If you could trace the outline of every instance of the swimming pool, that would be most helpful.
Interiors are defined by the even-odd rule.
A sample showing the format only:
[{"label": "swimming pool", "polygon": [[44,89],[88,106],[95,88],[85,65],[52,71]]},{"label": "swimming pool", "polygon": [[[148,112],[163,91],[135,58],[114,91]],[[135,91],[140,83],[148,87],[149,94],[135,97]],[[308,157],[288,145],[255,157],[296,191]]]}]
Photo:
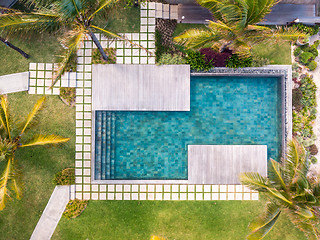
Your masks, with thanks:
[{"label": "swimming pool", "polygon": [[188,160],[187,151],[187,145],[208,144],[231,145],[262,144],[268,146],[268,158],[278,158],[281,150],[281,87],[280,78],[276,77],[191,77],[190,92],[190,112],[127,112],[117,111],[113,112],[101,111],[95,111],[95,179],[102,180],[106,179],[129,180],[180,180],[187,179]]}]

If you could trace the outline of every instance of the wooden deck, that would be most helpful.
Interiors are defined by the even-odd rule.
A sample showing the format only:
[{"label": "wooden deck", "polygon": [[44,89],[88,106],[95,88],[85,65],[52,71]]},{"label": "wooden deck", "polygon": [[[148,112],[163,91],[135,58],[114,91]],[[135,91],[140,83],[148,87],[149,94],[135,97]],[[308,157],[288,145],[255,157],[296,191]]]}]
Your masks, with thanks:
[{"label": "wooden deck", "polygon": [[92,70],[92,100],[93,110],[102,110],[137,111],[190,111],[190,69],[189,65],[165,65],[161,66],[151,65],[132,65],[110,64],[104,65],[93,65]]},{"label": "wooden deck", "polygon": [[188,145],[188,184],[239,184],[239,173],[246,172],[258,172],[263,176],[267,176],[267,145]]}]

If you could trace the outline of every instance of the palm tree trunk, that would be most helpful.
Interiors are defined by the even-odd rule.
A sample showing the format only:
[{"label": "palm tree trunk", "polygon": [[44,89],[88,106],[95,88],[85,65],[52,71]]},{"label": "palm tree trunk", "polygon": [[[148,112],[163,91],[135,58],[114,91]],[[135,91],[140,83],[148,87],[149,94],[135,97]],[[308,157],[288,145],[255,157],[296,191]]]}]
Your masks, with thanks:
[{"label": "palm tree trunk", "polygon": [[1,37],[0,36],[0,41],[7,45],[9,47],[13,49],[19,53],[24,57],[27,59],[30,58],[30,55],[29,55],[19,48],[15,46],[5,39]]},{"label": "palm tree trunk", "polygon": [[107,61],[109,57],[107,56],[102,47],[100,43],[92,31],[89,30],[89,34],[91,38],[97,47],[102,56],[105,61]]}]

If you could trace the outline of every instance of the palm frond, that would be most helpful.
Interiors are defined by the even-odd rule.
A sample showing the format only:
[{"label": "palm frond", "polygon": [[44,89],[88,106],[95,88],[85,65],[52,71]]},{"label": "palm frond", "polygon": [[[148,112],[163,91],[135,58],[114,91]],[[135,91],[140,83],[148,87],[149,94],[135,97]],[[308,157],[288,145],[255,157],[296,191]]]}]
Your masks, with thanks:
[{"label": "palm frond", "polygon": [[69,31],[61,41],[65,46],[67,46],[59,60],[58,67],[54,69],[54,74],[52,79],[52,83],[50,87],[51,88],[54,86],[61,76],[66,70],[66,68],[68,64],[71,60],[72,55],[77,52],[78,47],[84,36],[85,36],[86,30],[80,26],[79,27],[74,29],[74,30]]},{"label": "palm frond", "polygon": [[54,135],[39,135],[35,137],[28,142],[21,145],[20,147],[24,147],[35,146],[51,144],[57,144],[69,141],[71,139],[69,138],[65,138],[60,136]]},{"label": "palm frond", "polygon": [[273,202],[267,204],[267,208],[265,213],[255,221],[250,224],[249,227],[251,231],[251,232],[247,237],[248,240],[257,240],[261,239],[272,229],[281,213],[281,211],[279,207]]},{"label": "palm frond", "polygon": [[254,190],[262,192],[266,192],[267,191],[269,187],[267,178],[263,177],[258,173],[246,172],[248,173],[241,173],[240,176],[240,180],[241,184],[246,186],[251,189]]},{"label": "palm frond", "polygon": [[2,95],[1,98],[0,119],[2,126],[5,130],[7,134],[10,141],[12,140],[11,135],[11,125],[10,127],[11,121],[11,117],[9,111],[9,104],[6,96]]},{"label": "palm frond", "polygon": [[9,35],[17,35],[30,36],[41,33],[47,31],[54,31],[59,29],[62,25],[61,21],[60,16],[53,13],[31,13],[13,12],[15,13],[4,14],[0,15],[0,31],[3,31]]},{"label": "palm frond", "polygon": [[221,35],[219,33],[215,33],[208,29],[209,30],[191,29],[186,31],[180,35],[174,38],[174,41],[180,44],[182,44],[191,49],[198,49],[202,48],[209,47],[214,43],[216,43],[221,39]]},{"label": "palm frond", "polygon": [[120,35],[99,27],[94,25],[91,25],[91,27],[96,29],[102,32],[108,37],[114,38],[115,39],[119,39],[124,41],[135,47],[142,49],[147,52],[147,53],[151,55],[151,52],[147,50],[147,49],[140,45],[132,41],[131,41],[124,37]]},{"label": "palm frond", "polygon": [[285,190],[286,189],[286,185],[283,179],[282,172],[281,164],[272,159],[270,159],[269,166],[269,175],[268,173],[269,178],[272,182],[274,184],[278,185],[281,189]]},{"label": "palm frond", "polygon": [[13,198],[13,194],[12,191],[14,192],[17,199],[21,199],[22,195],[22,191],[20,186],[19,175],[19,174],[15,168],[14,163],[14,161],[11,157],[8,161],[0,179],[0,211],[4,209],[7,201]]},{"label": "palm frond", "polygon": [[45,99],[45,97],[41,97],[43,98],[40,98],[34,106],[33,109],[28,115],[25,121],[24,126],[21,131],[20,135],[22,135],[25,131],[30,123],[35,117],[39,111],[42,107],[44,103]]},{"label": "palm frond", "polygon": [[91,14],[88,18],[89,21],[100,11],[110,5],[119,1],[120,0],[103,0],[99,2],[99,4],[98,9]]},{"label": "palm frond", "polygon": [[306,34],[298,30],[297,28],[293,27],[289,28],[283,27],[278,27],[277,29],[272,31],[271,33],[265,35],[271,40],[280,40],[291,41],[295,41],[300,38],[302,38],[304,39],[308,37]]}]

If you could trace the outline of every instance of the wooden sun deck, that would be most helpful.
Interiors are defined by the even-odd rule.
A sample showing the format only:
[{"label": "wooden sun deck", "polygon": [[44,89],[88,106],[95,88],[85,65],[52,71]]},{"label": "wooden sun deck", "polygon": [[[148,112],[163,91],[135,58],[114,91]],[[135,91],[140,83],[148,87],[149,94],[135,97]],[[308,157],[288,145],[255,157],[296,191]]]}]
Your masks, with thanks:
[{"label": "wooden sun deck", "polygon": [[239,178],[239,174],[243,172],[259,172],[263,177],[267,175],[267,145],[188,145],[188,184],[240,184]]},{"label": "wooden sun deck", "polygon": [[92,100],[93,110],[126,111],[190,111],[190,69],[189,65],[165,65],[161,66],[153,65],[132,65],[110,64],[104,65],[93,65],[92,70]]}]

